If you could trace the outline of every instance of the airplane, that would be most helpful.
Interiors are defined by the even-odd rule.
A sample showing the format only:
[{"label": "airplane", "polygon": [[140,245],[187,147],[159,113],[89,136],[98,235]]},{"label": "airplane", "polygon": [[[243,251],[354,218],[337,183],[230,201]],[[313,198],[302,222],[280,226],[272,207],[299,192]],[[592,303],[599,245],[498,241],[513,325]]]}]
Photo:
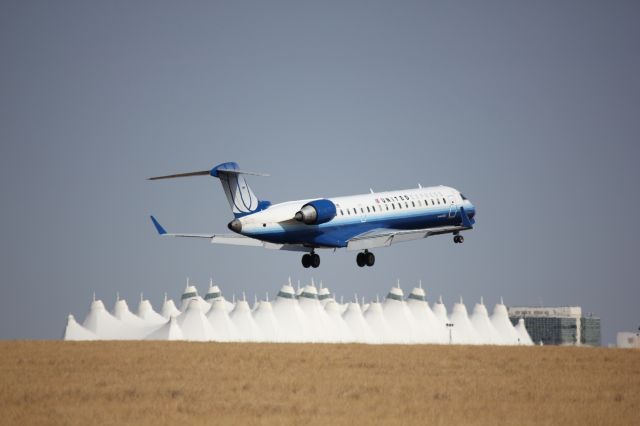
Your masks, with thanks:
[{"label": "airplane", "polygon": [[234,234],[200,234],[168,233],[154,216],[149,217],[159,235],[166,236],[209,239],[211,243],[263,247],[270,249],[304,252],[301,261],[304,268],[319,267],[320,257],[315,250],[345,248],[352,251],[358,251],[356,262],[359,267],[374,266],[375,256],[371,249],[389,246],[396,243],[452,233],[454,243],[464,243],[464,238],[459,232],[472,229],[475,221],[476,208],[462,193],[453,188],[445,186],[421,187],[393,191],[375,192],[371,189],[369,194],[289,201],[277,204],[258,199],[245,180],[245,175],[268,176],[267,174],[244,171],[234,162],[226,162],[207,170],[153,177],[147,180],[155,180],[197,176],[211,176],[219,179],[235,218],[227,226]]}]

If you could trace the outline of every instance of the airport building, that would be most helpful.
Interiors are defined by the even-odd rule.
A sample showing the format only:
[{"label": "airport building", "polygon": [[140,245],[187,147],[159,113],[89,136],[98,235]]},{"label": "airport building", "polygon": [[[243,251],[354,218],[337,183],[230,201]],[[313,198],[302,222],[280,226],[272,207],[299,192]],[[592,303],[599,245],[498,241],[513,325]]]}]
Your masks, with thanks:
[{"label": "airport building", "polygon": [[617,332],[617,347],[624,348],[640,348],[640,330],[636,332]]},{"label": "airport building", "polygon": [[518,323],[519,319],[524,319],[525,325],[534,343],[541,343],[545,345],[576,345],[601,346],[601,329],[600,318],[591,315],[583,316],[581,307],[508,307],[510,320],[514,325]]}]

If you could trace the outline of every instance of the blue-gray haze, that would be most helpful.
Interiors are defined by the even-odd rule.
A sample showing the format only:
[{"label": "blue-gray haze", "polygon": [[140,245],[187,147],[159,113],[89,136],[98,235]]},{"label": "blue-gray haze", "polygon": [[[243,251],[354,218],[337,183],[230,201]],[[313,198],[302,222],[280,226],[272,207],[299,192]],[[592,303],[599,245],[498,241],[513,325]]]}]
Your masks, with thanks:
[{"label": "blue-gray haze", "polygon": [[[482,295],[489,306],[503,296],[507,304],[579,305],[602,318],[604,344],[614,342],[616,331],[639,327],[638,249],[640,97],[640,8],[635,1],[569,1],[503,2],[403,1],[178,2],[4,1],[0,5],[0,283],[0,338],[60,338],[69,311],[82,320],[94,292],[111,307],[117,291],[135,307],[141,291],[159,308],[164,292],[178,299],[188,275],[204,291],[211,275],[227,295],[274,293],[287,280],[321,280],[339,295],[383,296],[397,278],[406,291],[421,279],[432,301],[440,294],[449,306],[462,295],[470,308]],[[208,168],[223,161],[237,161],[243,169],[272,173],[272,177],[248,180],[259,197],[276,202],[307,197],[344,195],[436,184],[454,185],[478,206],[477,228],[466,235],[465,245],[454,245],[449,235],[376,250],[376,267],[358,269],[353,252],[323,250],[320,270],[303,270],[298,254],[240,247],[213,246],[203,241],[158,238],[147,216],[154,213],[170,231],[225,232],[232,213],[217,180],[205,177],[159,182],[145,181],[148,176]]]}]

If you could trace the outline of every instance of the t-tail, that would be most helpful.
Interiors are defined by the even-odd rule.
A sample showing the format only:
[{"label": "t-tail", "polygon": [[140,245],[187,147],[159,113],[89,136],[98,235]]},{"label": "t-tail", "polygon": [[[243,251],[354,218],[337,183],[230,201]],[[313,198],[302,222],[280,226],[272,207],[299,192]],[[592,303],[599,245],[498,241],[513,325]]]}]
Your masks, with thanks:
[{"label": "t-tail", "polygon": [[191,172],[169,175],[152,177],[148,180],[154,180],[196,176],[210,176],[218,178],[220,181],[233,213],[236,218],[244,216],[267,208],[271,202],[259,200],[246,181],[245,175],[269,176],[266,174],[244,171],[240,170],[238,164],[234,162],[226,162],[216,166],[209,170]]}]

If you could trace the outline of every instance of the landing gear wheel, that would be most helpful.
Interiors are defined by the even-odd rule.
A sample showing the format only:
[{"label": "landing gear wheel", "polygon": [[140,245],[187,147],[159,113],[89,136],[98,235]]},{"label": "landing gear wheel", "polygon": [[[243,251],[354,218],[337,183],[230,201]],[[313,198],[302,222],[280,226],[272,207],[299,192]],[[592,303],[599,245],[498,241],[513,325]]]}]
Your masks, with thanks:
[{"label": "landing gear wheel", "polygon": [[356,259],[357,264],[360,268],[361,267],[365,266],[366,262],[364,253],[358,253]]},{"label": "landing gear wheel", "polygon": [[320,256],[317,254],[314,253],[310,254],[310,261],[311,259],[310,266],[311,266],[314,268],[315,268],[319,267],[320,263]]},{"label": "landing gear wheel", "polygon": [[309,268],[311,265],[311,255],[309,254],[304,254],[301,261],[304,268]]},{"label": "landing gear wheel", "polygon": [[370,267],[374,265],[375,261],[375,256],[373,253],[369,252],[365,252],[364,255],[364,259],[367,266]]},{"label": "landing gear wheel", "polygon": [[454,237],[454,243],[463,243],[464,241],[464,237],[461,235],[457,235],[455,236]]}]

